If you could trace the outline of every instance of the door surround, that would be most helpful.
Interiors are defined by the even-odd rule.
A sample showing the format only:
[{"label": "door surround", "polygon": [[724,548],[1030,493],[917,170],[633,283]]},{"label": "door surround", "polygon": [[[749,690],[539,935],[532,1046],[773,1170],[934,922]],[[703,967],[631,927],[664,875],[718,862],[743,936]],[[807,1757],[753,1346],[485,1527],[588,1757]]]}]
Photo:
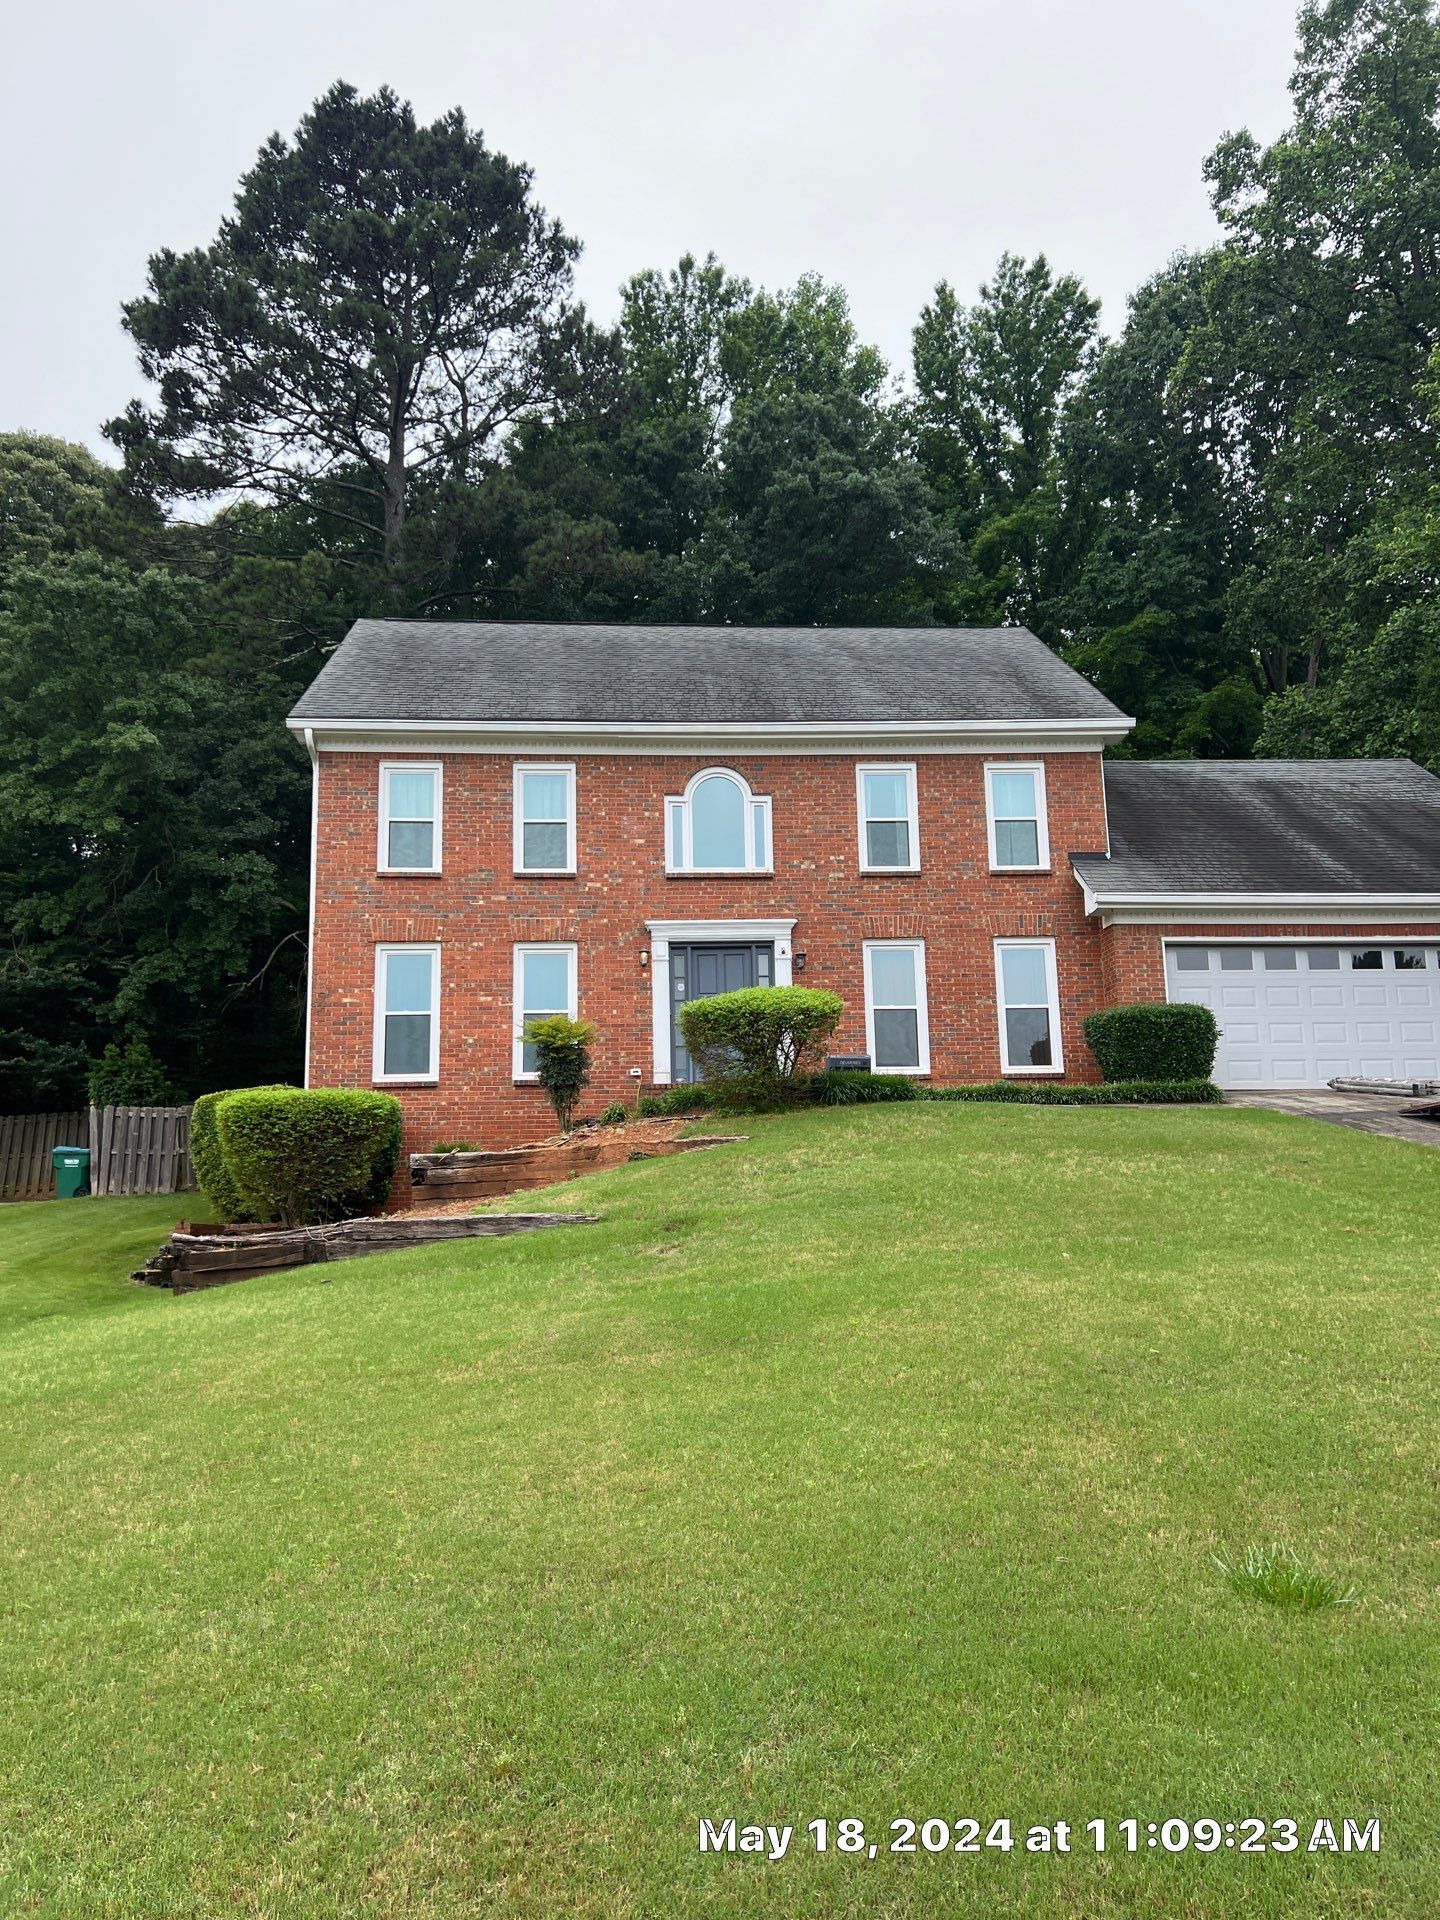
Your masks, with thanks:
[{"label": "door surround", "polygon": [[682,920],[654,920],[645,922],[651,943],[652,1032],[652,1085],[671,1085],[672,1079],[670,1034],[671,1010],[670,944],[771,944],[774,954],[774,977],[776,986],[792,985],[792,938],[795,918],[778,919]]}]

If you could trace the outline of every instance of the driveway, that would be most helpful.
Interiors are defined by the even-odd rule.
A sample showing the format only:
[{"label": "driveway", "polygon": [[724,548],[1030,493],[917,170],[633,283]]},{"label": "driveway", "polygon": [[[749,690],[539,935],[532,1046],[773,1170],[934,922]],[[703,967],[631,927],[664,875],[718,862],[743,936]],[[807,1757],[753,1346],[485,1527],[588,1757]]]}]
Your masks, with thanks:
[{"label": "driveway", "polygon": [[[1440,1123],[1413,1117],[1413,1108],[1426,1103],[1407,1096],[1348,1093],[1326,1089],[1318,1091],[1277,1091],[1231,1092],[1226,1094],[1226,1104],[1266,1108],[1433,1147],[1440,1147]],[[1432,1100],[1428,1104],[1436,1107],[1440,1102]]]}]

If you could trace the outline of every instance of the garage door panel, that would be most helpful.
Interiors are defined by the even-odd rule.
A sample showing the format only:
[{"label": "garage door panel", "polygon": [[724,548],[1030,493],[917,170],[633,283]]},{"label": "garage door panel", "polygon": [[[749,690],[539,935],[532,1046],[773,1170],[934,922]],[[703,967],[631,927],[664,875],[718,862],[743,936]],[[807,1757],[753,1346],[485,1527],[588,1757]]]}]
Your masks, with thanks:
[{"label": "garage door panel", "polygon": [[[1211,1006],[1221,1031],[1215,1071],[1220,1084],[1235,1087],[1317,1087],[1336,1077],[1355,1075],[1385,1079],[1440,1078],[1440,952],[1433,940],[1428,946],[1361,948],[1354,942],[1311,942],[1288,949],[1193,944],[1191,965],[1176,967],[1174,947],[1167,948],[1166,976],[1171,999]],[[1355,952],[1380,953],[1381,966],[1353,967]],[[1424,966],[1399,964],[1418,950],[1424,954]],[[1295,956],[1293,968],[1275,957],[1281,953]]]}]

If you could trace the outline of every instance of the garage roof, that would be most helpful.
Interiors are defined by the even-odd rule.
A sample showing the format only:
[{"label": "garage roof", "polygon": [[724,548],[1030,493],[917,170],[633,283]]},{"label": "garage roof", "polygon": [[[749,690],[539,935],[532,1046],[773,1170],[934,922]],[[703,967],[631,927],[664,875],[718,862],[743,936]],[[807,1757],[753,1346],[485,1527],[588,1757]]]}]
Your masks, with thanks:
[{"label": "garage roof", "polygon": [[290,721],[629,723],[656,725],[1060,720],[1129,728],[1130,723],[1111,702],[1025,628],[881,628],[638,626],[361,619],[357,622],[294,709]]},{"label": "garage roof", "polygon": [[1408,760],[1307,760],[1299,761],[1108,761],[1104,767],[1112,855],[1075,855],[1073,865],[1083,882],[1099,897],[1186,894],[1440,894],[1440,781]]}]

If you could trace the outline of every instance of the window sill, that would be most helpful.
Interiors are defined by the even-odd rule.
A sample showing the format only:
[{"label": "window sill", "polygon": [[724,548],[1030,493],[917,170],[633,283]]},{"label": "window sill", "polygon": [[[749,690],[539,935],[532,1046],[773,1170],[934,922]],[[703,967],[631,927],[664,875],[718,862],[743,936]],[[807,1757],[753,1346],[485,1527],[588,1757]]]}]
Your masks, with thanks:
[{"label": "window sill", "polygon": [[726,869],[677,869],[666,867],[665,874],[666,879],[687,880],[721,879],[726,880],[774,878],[774,867]]},{"label": "window sill", "polygon": [[578,877],[577,870],[574,866],[563,869],[527,869],[516,866],[513,870],[513,877],[532,879],[573,879]]},{"label": "window sill", "polygon": [[863,876],[870,877],[892,875],[902,877],[913,877],[923,871],[919,865],[905,866],[870,866],[862,863],[858,869]]},{"label": "window sill", "polygon": [[1003,1078],[1051,1079],[1062,1082],[1066,1075],[1062,1064],[1039,1067],[1014,1067],[1002,1065],[1001,1072]]},{"label": "window sill", "polygon": [[372,1087],[388,1090],[402,1089],[408,1087],[432,1087],[439,1084],[439,1076],[372,1076]]},{"label": "window sill", "polygon": [[922,1079],[931,1078],[931,1067],[927,1065],[909,1067],[905,1066],[882,1066],[876,1063],[872,1068],[872,1072],[878,1074],[902,1076],[910,1078]]},{"label": "window sill", "polygon": [[1044,875],[1050,874],[1053,870],[1050,864],[1039,865],[1007,866],[996,865],[992,863],[989,868],[989,872],[993,874],[1006,874],[1021,875],[1025,874]]},{"label": "window sill", "polygon": [[429,878],[443,877],[442,868],[419,869],[411,869],[387,867],[381,867],[376,870],[378,877]]}]

